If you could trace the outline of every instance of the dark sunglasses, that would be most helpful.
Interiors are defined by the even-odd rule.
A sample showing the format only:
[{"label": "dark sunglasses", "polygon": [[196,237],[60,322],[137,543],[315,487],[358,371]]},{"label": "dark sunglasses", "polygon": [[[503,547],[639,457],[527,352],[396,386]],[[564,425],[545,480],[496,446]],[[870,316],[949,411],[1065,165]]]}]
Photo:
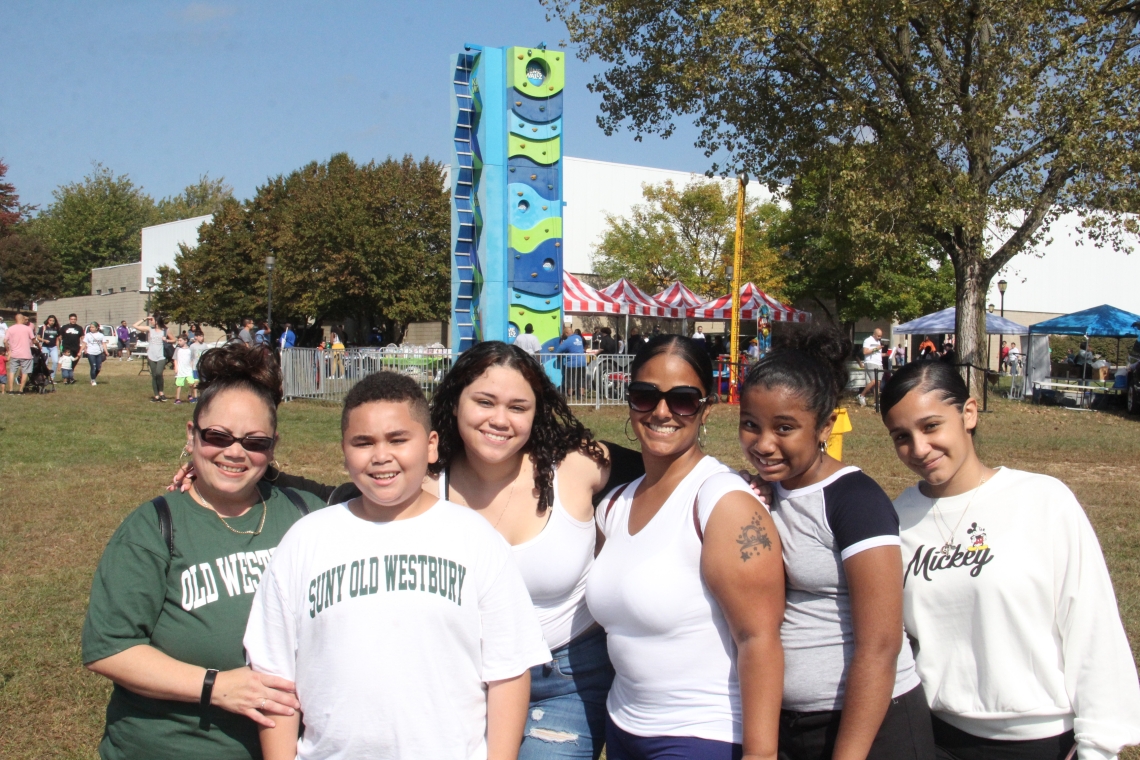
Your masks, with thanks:
[{"label": "dark sunglasses", "polygon": [[655,409],[664,397],[670,411],[679,416],[691,416],[697,414],[703,404],[710,400],[712,396],[702,397],[700,389],[689,386],[679,386],[663,392],[653,385],[645,382],[632,382],[627,389],[627,401],[629,408],[637,412],[649,412]]},{"label": "dark sunglasses", "polygon": [[212,428],[198,429],[198,434],[202,441],[209,445],[221,448],[228,448],[235,442],[239,443],[246,451],[254,453],[263,453],[273,449],[275,438],[263,436],[247,436],[238,438],[224,431]]}]

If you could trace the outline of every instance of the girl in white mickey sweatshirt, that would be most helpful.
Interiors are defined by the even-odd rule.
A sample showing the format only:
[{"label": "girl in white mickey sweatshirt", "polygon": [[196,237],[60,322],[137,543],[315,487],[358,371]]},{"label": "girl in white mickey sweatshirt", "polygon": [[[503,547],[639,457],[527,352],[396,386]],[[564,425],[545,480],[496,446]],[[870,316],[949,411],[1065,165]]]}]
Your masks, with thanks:
[{"label": "girl in white mickey sweatshirt", "polygon": [[967,760],[996,756],[1021,760],[1060,760],[1075,751],[1079,760],[1105,760],[1115,757],[1123,746],[1140,743],[1140,682],[1097,537],[1075,496],[1062,482],[1047,476],[1004,468],[988,469],[977,457],[972,436],[978,419],[977,406],[956,368],[941,362],[917,362],[896,373],[881,395],[882,415],[901,461],[924,479],[894,501],[900,518],[904,568],[904,624],[914,647],[917,669],[933,714],[936,745],[950,757]]}]

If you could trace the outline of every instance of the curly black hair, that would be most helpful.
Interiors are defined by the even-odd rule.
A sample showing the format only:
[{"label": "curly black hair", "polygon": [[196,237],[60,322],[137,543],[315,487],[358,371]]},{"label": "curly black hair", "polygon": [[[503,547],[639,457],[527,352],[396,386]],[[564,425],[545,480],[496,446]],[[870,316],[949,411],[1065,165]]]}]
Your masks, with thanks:
[{"label": "curly black hair", "polygon": [[517,370],[532,388],[536,399],[534,419],[529,439],[523,449],[529,456],[533,465],[535,485],[539,492],[538,509],[543,512],[553,504],[553,470],[571,451],[579,451],[600,463],[606,461],[605,453],[593,436],[572,413],[564,398],[548,377],[540,364],[530,355],[516,346],[496,341],[486,341],[479,344],[461,354],[433,394],[430,404],[432,427],[439,435],[438,460],[428,468],[434,474],[441,473],[464,448],[455,413],[462,391],[492,366],[503,366]]}]

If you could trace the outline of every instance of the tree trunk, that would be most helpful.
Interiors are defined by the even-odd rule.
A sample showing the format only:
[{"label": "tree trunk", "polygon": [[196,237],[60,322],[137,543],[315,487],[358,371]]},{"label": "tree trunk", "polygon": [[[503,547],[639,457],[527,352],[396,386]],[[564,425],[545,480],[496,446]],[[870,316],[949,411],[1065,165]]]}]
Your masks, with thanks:
[{"label": "tree trunk", "polygon": [[986,343],[985,322],[986,309],[985,298],[988,289],[990,277],[986,275],[983,256],[979,254],[963,253],[960,265],[955,267],[956,285],[956,324],[955,345],[956,363],[960,365],[963,378],[969,382],[971,395],[981,399],[983,391],[985,358],[984,351]]}]

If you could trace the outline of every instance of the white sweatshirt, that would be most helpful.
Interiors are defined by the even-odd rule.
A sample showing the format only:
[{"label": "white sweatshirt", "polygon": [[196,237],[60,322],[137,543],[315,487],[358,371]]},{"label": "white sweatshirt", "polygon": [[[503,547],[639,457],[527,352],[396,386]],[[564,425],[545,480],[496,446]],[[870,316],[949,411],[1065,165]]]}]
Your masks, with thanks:
[{"label": "white sweatshirt", "polygon": [[[1101,760],[1114,757],[1124,745],[1140,743],[1140,680],[1120,618],[1113,588],[1096,535],[1074,495],[1062,482],[1047,476],[1003,468],[978,490],[936,501],[942,519],[935,520],[934,501],[912,486],[894,501],[900,518],[905,581],[904,624],[914,646],[917,670],[933,713],[948,723],[977,737],[1004,740],[1027,740],[1051,737],[1074,728],[1080,760]],[[952,552],[944,558],[940,550],[954,528]]]}]

